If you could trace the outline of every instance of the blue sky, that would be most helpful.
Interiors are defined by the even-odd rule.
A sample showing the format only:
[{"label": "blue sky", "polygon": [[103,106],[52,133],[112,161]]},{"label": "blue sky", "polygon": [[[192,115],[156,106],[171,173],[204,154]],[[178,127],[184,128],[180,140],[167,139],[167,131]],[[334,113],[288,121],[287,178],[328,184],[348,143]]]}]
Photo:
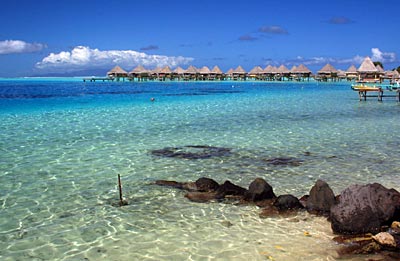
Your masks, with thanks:
[{"label": "blue sky", "polygon": [[267,64],[278,65],[283,64],[289,67],[303,63],[313,71],[317,71],[328,62],[340,69],[347,69],[352,63],[358,67],[364,56],[369,56],[375,61],[381,61],[386,69],[392,69],[400,65],[400,41],[398,14],[400,10],[400,0],[365,1],[337,0],[270,1],[266,0],[228,1],[208,0],[200,1],[110,0],[86,1],[70,0],[14,0],[3,2],[0,11],[0,76],[23,76],[67,73],[71,75],[91,75],[90,73],[104,73],[117,64],[129,71],[139,64],[149,68],[168,65],[172,67],[180,66],[184,68],[191,64],[198,67],[219,65],[223,71],[242,65],[247,71],[258,65],[264,68]]}]

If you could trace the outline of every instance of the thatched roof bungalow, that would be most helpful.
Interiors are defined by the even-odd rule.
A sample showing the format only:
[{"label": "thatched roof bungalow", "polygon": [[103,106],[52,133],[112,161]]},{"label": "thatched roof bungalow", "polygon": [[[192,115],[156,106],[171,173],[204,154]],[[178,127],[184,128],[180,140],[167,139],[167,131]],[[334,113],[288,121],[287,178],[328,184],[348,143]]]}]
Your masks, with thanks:
[{"label": "thatched roof bungalow", "polygon": [[382,79],[380,79],[381,72],[379,72],[379,71],[373,63],[370,57],[366,57],[360,66],[357,70],[357,71],[359,74],[359,79],[357,80],[364,82],[378,82]]},{"label": "thatched roof bungalow", "polygon": [[204,66],[198,70],[199,75],[199,79],[202,80],[209,80],[209,76],[211,72],[211,70],[206,66]]},{"label": "thatched roof bungalow", "polygon": [[110,77],[120,79],[118,78],[123,78],[128,77],[128,75],[127,71],[124,70],[119,66],[118,65],[116,66],[108,72],[107,71],[107,76]]},{"label": "thatched roof bungalow", "polygon": [[357,69],[354,65],[352,65],[345,71],[346,77],[346,79],[349,81],[354,80],[358,78],[358,74]]},{"label": "thatched roof bungalow", "polygon": [[338,70],[328,63],[320,69],[317,73],[317,80],[324,81],[333,80],[331,81],[339,79],[338,78]]},{"label": "thatched roof bungalow", "polygon": [[305,66],[306,65],[301,64],[300,65],[293,69],[291,73],[292,73],[293,76],[294,74],[295,80],[301,81],[306,79],[306,77],[308,81],[309,80],[312,72],[310,72],[312,71]]},{"label": "thatched roof bungalow", "polygon": [[198,70],[195,66],[191,65],[186,69],[186,70],[184,74],[184,80],[197,80],[198,78]]},{"label": "thatched roof bungalow", "polygon": [[140,81],[149,77],[150,72],[151,71],[146,69],[141,65],[139,65],[133,69],[129,72],[129,76],[131,80],[134,80],[136,78]]},{"label": "thatched roof bungalow", "polygon": [[217,79],[219,80],[223,79],[223,73],[221,69],[217,66],[214,66],[211,71],[209,76],[209,80],[213,80]]},{"label": "thatched roof bungalow", "polygon": [[290,71],[286,66],[282,64],[275,70],[273,68],[273,72],[275,75],[275,79],[280,81],[286,79],[284,78],[289,79],[290,77]]},{"label": "thatched roof bungalow", "polygon": [[246,71],[242,68],[243,67],[239,65],[236,69],[233,70],[232,74],[233,80],[245,80],[247,75]]},{"label": "thatched roof bungalow", "polygon": [[262,78],[263,70],[260,66],[256,66],[251,70],[249,71],[248,76],[253,79],[260,79]]}]

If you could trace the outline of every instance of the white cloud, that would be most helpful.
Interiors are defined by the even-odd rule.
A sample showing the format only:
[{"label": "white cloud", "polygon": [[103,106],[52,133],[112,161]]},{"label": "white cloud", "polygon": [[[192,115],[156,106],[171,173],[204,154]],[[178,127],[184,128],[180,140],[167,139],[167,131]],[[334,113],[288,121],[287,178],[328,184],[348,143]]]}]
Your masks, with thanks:
[{"label": "white cloud", "polygon": [[6,40],[4,41],[0,41],[0,54],[24,53],[38,52],[39,51],[47,47],[46,46],[45,44],[37,43],[29,43],[19,40]]},{"label": "white cloud", "polygon": [[[365,56],[356,55],[356,56],[348,58],[343,58],[321,57],[316,57],[306,58],[299,56],[293,59],[287,60],[284,63],[288,65],[297,65],[301,63],[308,65],[324,65],[328,63],[335,64],[355,64],[353,65],[361,64],[365,58]],[[391,63],[396,62],[396,54],[392,52],[383,52],[378,48],[371,48],[371,57],[372,61],[379,61],[383,63]]]},{"label": "white cloud", "polygon": [[396,54],[392,52],[383,52],[378,49],[380,48],[373,48],[371,49],[372,55],[371,59],[374,61],[379,61],[383,63],[388,62],[392,62],[396,61]]},{"label": "white cloud", "polygon": [[190,57],[154,55],[149,55],[145,53],[131,50],[110,50],[102,51],[98,49],[92,49],[86,46],[78,46],[69,51],[63,51],[59,53],[52,53],[36,64],[37,68],[49,71],[73,71],[89,69],[104,68],[111,68],[112,66],[119,65],[127,70],[131,69],[135,66],[140,64],[146,67],[165,66],[167,65],[173,67],[183,64],[187,64],[193,61],[194,59]]}]

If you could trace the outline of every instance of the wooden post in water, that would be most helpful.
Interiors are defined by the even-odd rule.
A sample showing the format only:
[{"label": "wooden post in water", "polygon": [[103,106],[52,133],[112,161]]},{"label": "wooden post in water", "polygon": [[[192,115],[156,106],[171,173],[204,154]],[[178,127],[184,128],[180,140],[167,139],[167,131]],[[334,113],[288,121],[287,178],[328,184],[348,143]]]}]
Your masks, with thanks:
[{"label": "wooden post in water", "polygon": [[122,186],[120,176],[120,174],[118,174],[118,181],[119,193],[119,197],[120,201],[119,202],[119,206],[129,205],[127,204],[129,203],[125,200],[123,200],[122,190]]}]

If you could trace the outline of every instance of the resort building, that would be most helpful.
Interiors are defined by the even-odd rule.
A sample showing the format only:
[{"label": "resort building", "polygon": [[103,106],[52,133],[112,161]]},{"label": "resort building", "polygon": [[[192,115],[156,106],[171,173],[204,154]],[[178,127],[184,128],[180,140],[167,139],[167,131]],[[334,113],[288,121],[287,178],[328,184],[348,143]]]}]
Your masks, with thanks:
[{"label": "resort building", "polygon": [[328,63],[320,69],[317,73],[316,81],[337,81],[339,80],[338,75],[338,70]]},{"label": "resort building", "polygon": [[358,79],[358,75],[357,68],[353,65],[351,65],[345,72],[346,80],[349,81],[354,81],[354,80]]},{"label": "resort building", "polygon": [[128,73],[119,66],[118,65],[116,66],[108,72],[107,71],[107,76],[110,78],[116,79],[118,82],[122,77],[123,81],[128,77]]},{"label": "resort building", "polygon": [[363,82],[371,82],[375,83],[383,81],[382,80],[380,76],[383,74],[379,71],[373,63],[371,59],[368,57],[366,57],[360,66],[357,70],[358,74],[358,81]]}]

